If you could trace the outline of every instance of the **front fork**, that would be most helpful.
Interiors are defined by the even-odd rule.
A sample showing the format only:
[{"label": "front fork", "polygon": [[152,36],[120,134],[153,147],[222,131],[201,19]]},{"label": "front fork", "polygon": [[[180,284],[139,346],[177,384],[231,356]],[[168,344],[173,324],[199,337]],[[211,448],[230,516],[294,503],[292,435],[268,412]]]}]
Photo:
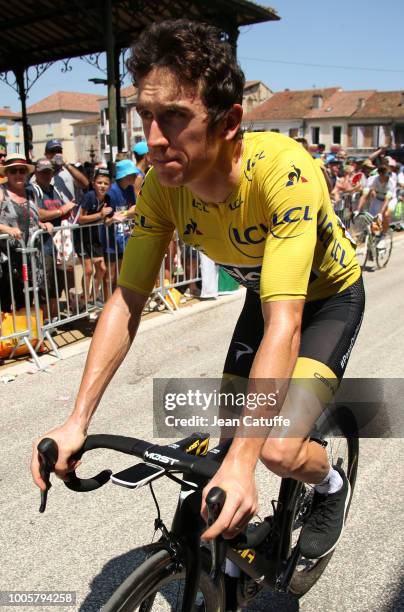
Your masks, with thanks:
[{"label": "front fork", "polygon": [[[188,612],[193,609],[198,591],[200,580],[201,564],[201,556],[200,537],[202,532],[206,526],[200,514],[202,494],[202,490],[189,490],[183,485],[174,517],[171,532],[172,536],[179,542],[181,553],[181,562],[184,563],[186,572],[182,608],[182,612]],[[192,480],[197,480],[194,476]]]}]

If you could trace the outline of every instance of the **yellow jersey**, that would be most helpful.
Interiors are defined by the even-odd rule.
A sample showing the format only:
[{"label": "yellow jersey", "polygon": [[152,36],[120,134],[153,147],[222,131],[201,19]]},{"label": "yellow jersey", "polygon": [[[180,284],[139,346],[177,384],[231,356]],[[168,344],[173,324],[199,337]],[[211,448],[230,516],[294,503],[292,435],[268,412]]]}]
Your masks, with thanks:
[{"label": "yellow jersey", "polygon": [[136,204],[135,226],[126,248],[118,284],[147,296],[152,290],[163,258],[175,228],[184,242],[205,254],[220,265],[241,284],[259,293],[262,301],[298,299],[314,300],[321,299],[342,291],[355,282],[361,274],[355,255],[354,242],[334,213],[325,181],[320,167],[300,144],[278,133],[244,133],[241,171],[237,186],[223,203],[204,202],[185,187],[168,188],[161,185],[153,168],[148,173]]}]

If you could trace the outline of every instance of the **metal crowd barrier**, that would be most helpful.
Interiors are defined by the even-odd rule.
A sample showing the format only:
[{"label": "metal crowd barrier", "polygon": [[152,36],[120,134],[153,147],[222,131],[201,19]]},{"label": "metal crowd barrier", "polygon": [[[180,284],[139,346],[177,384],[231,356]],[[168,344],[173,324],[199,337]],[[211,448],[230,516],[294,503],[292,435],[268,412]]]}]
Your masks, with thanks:
[{"label": "metal crowd barrier", "polygon": [[[18,312],[12,273],[10,236],[1,236],[5,243],[2,268],[7,268],[10,281],[10,303],[6,305],[14,322],[12,334],[0,336],[0,340],[15,341],[16,345],[11,356],[15,354],[21,344],[25,343],[38,369],[42,369],[38,355],[46,341],[51,351],[58,359],[62,357],[52,334],[65,325],[84,318],[97,318],[103,305],[115,288],[119,272],[119,266],[126,241],[130,234],[132,221],[113,225],[113,230],[107,231],[103,222],[89,225],[63,225],[55,228],[49,233],[41,229],[33,232],[26,247],[21,240],[18,251],[22,259],[24,298],[26,317],[26,329],[17,328],[16,319]],[[162,303],[169,312],[174,313],[179,307],[171,289],[193,284],[201,280],[198,253],[183,243],[175,234],[160,269],[156,284],[148,300]]]},{"label": "metal crowd barrier", "polygon": [[175,232],[163,262],[160,269],[158,288],[155,288],[151,297],[154,300],[156,296],[160,298],[170,312],[173,313],[178,309],[178,305],[175,299],[172,295],[171,290],[187,286],[191,287],[201,280],[200,265],[200,257],[198,251],[187,245],[179,238],[177,232]]},{"label": "metal crowd barrier", "polygon": [[40,319],[40,314],[42,309],[44,320],[41,337],[42,342],[47,341],[56,357],[61,358],[58,348],[52,337],[52,332],[79,319],[96,317],[107,299],[112,294],[118,277],[124,239],[130,232],[130,222],[119,224],[120,234],[114,226],[112,242],[110,233],[103,223],[85,225],[73,224],[54,227],[51,233],[38,229],[31,236],[28,247],[34,282],[33,289],[35,311],[38,326]]},{"label": "metal crowd barrier", "polygon": [[1,234],[0,239],[0,282],[1,286],[0,297],[0,358],[12,358],[26,347],[38,369],[42,369],[37,353],[33,345],[36,334],[39,338],[41,334],[41,326],[37,324],[35,334],[33,329],[31,311],[31,303],[32,299],[29,280],[29,270],[27,256],[27,250],[22,240],[17,240],[6,234]]}]

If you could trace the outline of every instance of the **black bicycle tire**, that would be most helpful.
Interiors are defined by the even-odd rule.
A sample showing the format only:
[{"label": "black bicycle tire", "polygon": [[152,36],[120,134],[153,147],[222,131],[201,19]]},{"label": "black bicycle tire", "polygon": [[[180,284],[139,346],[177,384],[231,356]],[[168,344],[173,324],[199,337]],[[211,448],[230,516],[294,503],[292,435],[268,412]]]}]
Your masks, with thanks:
[{"label": "black bicycle tire", "polygon": [[[340,408],[338,416],[338,425],[343,435],[347,441],[348,451],[348,468],[346,471],[351,487],[351,495],[347,510],[346,518],[348,515],[355,487],[358,466],[359,450],[359,442],[356,430],[356,425],[352,414],[347,408]],[[322,558],[308,571],[299,571],[295,570],[289,585],[289,592],[299,598],[306,594],[320,578],[330,561],[335,549]],[[297,490],[293,503],[296,504],[298,499],[298,492]],[[289,526],[290,532],[293,530],[293,518]],[[320,432],[326,437],[330,431]]]},{"label": "black bicycle tire", "polygon": [[393,245],[393,234],[392,230],[389,230],[384,238],[386,241],[387,237],[387,235],[390,242],[390,247],[389,252],[387,258],[382,265],[379,262],[380,254],[378,250],[377,249],[377,244],[376,247],[376,264],[378,269],[382,269],[386,267],[388,262],[389,262],[391,256]]},{"label": "black bicycle tire", "polygon": [[[185,577],[185,568],[180,571],[173,571],[174,563],[168,551],[163,549],[153,554],[134,570],[115,591],[102,609],[102,612],[133,612],[144,601],[158,592],[159,588],[171,582]],[[224,597],[224,587],[222,581],[215,585],[206,571],[202,568],[201,575],[200,589],[204,597],[206,612],[222,612]],[[203,548],[201,552],[203,556],[203,566],[207,566],[206,557],[211,554]],[[152,610],[152,608],[145,609]]]}]

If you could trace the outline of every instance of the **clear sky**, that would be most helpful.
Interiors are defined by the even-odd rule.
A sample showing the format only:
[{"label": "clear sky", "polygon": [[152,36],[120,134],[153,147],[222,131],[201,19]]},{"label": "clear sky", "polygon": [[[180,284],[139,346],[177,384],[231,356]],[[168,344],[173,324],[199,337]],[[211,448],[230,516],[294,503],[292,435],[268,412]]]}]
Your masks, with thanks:
[{"label": "clear sky", "polygon": [[[404,22],[404,0],[340,0],[336,1],[324,0],[261,0],[260,4],[273,7],[281,17],[281,21],[250,26],[241,29],[238,47],[239,60],[248,80],[262,80],[274,91],[338,85],[346,89],[404,90],[404,63],[402,57],[402,46]],[[62,63],[58,62],[43,75],[32,88],[29,94],[28,105],[34,103],[52,93],[59,90],[105,94],[105,86],[88,83],[88,78],[104,76],[84,61],[73,60],[73,70],[66,74],[61,73]],[[0,81],[0,106],[11,106],[12,110],[19,111],[18,95],[10,88]]]}]

